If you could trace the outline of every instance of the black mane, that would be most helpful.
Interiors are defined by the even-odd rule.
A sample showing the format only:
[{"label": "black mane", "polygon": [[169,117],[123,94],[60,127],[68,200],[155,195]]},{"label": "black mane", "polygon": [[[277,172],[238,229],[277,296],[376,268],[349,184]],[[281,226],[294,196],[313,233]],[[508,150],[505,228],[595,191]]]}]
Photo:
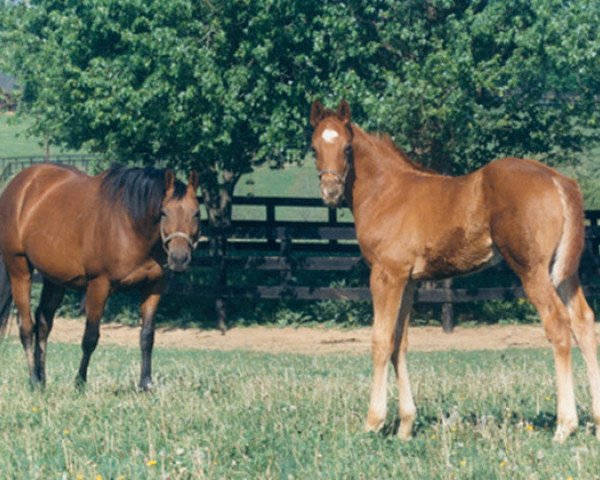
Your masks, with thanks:
[{"label": "black mane", "polygon": [[[166,193],[165,178],[165,169],[157,169],[150,167],[136,167],[130,168],[114,165],[106,173],[102,181],[100,190],[103,196],[114,205],[118,205],[126,211],[136,226],[140,227],[148,220],[159,219],[162,203]],[[176,179],[173,198],[180,199],[186,195],[186,185]]]}]

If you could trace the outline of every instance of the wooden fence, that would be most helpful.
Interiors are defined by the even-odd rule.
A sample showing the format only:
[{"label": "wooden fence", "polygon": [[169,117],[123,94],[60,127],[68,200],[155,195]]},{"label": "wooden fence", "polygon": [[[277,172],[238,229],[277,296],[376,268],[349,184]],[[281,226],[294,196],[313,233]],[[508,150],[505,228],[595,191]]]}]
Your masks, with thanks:
[{"label": "wooden fence", "polygon": [[15,175],[22,170],[36,164],[48,161],[61,164],[73,166],[87,172],[91,171],[91,167],[100,157],[96,155],[84,154],[65,154],[63,155],[52,155],[48,157],[34,156],[26,156],[4,157],[0,158],[0,185],[4,185]]}]

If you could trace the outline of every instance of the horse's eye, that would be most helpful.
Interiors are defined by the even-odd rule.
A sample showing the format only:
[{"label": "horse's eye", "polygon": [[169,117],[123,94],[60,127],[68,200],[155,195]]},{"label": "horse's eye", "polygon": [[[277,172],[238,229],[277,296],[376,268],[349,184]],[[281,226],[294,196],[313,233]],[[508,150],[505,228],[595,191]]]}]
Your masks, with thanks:
[{"label": "horse's eye", "polygon": [[197,219],[201,218],[200,217],[200,212],[198,211],[194,214],[194,218]]},{"label": "horse's eye", "polygon": [[344,149],[344,155],[348,157],[352,155],[352,145],[346,145]]},{"label": "horse's eye", "polygon": [[166,211],[162,210],[161,209],[160,216],[162,218],[167,217],[167,215]]}]

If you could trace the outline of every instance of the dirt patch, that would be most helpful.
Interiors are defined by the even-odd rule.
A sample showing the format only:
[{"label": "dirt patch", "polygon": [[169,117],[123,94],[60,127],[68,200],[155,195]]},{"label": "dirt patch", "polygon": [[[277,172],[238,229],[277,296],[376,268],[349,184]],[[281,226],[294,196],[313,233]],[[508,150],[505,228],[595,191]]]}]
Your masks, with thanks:
[{"label": "dirt patch", "polygon": [[[186,329],[161,327],[157,329],[155,347],[212,350],[241,350],[274,353],[294,353],[317,354],[342,353],[367,354],[370,349],[370,328],[343,330],[324,328],[281,328],[256,326],[233,328],[223,335],[217,330]],[[445,334],[440,327],[412,327],[409,332],[409,349],[413,351],[470,350],[491,350],[511,348],[525,348],[548,347],[541,325],[495,325],[469,328],[457,327],[452,334]],[[139,328],[115,324],[104,324],[101,330],[101,343],[136,347],[139,343]],[[66,319],[60,318],[55,320],[55,325],[50,338],[50,342],[80,343],[83,335],[84,323],[83,319]],[[17,330],[13,323],[8,334],[16,336]],[[596,337],[600,342],[600,324],[596,323]]]}]

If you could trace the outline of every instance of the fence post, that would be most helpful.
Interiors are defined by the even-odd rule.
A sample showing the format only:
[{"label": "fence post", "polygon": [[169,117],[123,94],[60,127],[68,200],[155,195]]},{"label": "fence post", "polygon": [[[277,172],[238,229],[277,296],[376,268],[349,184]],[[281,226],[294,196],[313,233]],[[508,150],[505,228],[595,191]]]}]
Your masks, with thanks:
[{"label": "fence post", "polygon": [[452,300],[452,279],[447,279],[443,281],[443,286],[446,291],[445,294],[447,302],[442,304],[441,314],[442,326],[444,333],[452,333],[454,326],[454,310]]},{"label": "fence post", "polygon": [[226,319],[225,290],[227,286],[227,281],[225,260],[227,245],[227,237],[221,232],[219,232],[210,239],[210,253],[213,258],[215,266],[215,310],[217,316],[218,328],[224,336],[227,330]]},{"label": "fence post", "polygon": [[[334,226],[337,225],[337,209],[335,208],[329,208],[328,211],[328,222],[330,226]],[[339,241],[331,239],[333,240],[329,240],[329,245],[337,245]]]},{"label": "fence post", "polygon": [[[273,200],[268,200],[266,203],[266,213],[267,229],[275,228],[276,215],[275,212],[275,204]],[[276,238],[269,238],[267,241],[268,248],[274,250],[277,245]]]},{"label": "fence post", "polygon": [[280,283],[283,288],[287,287],[290,283],[292,279],[291,260],[290,258],[292,246],[292,241],[290,237],[289,233],[286,228],[286,233],[280,241],[280,249],[279,254],[282,259],[284,259],[289,268],[281,271],[280,274]]}]

